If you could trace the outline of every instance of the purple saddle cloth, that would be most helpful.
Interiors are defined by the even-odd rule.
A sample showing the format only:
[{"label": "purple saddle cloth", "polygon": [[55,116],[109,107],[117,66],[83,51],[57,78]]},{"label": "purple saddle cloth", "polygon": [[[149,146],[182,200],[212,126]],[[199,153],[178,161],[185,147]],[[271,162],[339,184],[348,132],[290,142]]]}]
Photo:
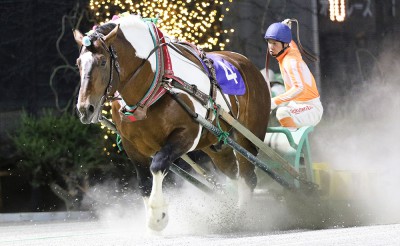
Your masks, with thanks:
[{"label": "purple saddle cloth", "polygon": [[215,69],[217,81],[221,88],[223,93],[231,95],[241,95],[245,94],[246,90],[245,84],[243,79],[240,73],[237,68],[217,54],[207,54],[207,57],[213,60],[213,64]]}]

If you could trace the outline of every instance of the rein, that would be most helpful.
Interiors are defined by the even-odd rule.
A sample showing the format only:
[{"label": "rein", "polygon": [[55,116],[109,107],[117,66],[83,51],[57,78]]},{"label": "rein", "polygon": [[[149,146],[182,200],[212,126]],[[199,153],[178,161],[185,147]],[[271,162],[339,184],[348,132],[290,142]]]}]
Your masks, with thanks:
[{"label": "rein", "polygon": [[290,20],[296,22],[297,26],[297,36],[298,46],[301,53],[309,60],[313,62],[314,62],[318,61],[318,57],[312,54],[303,47],[300,40],[300,33],[299,29],[300,29],[299,23],[297,19],[292,19]]},{"label": "rein", "polygon": [[104,39],[100,36],[100,40],[104,49],[110,54],[110,75],[108,84],[104,94],[102,98],[101,99],[101,104],[102,108],[105,102],[106,101],[112,101],[117,99],[119,99],[113,96],[110,96],[113,84],[113,73],[114,69],[116,70],[118,77],[119,82],[120,80],[120,68],[119,64],[117,60],[118,57],[115,50],[112,46],[108,47],[106,45]]},{"label": "rein", "polygon": [[[120,68],[119,64],[117,60],[118,57],[115,50],[112,46],[108,47],[107,46],[103,38],[104,36],[103,34],[98,32],[94,32],[89,36],[97,37],[97,39],[101,41],[100,42],[105,50],[109,53],[110,57],[110,74],[108,83],[104,94],[101,99],[101,106],[103,106],[105,101],[109,101],[116,100],[117,98],[110,96],[111,91],[113,86],[113,78],[114,74],[113,73],[114,69],[116,70],[118,77],[119,81],[120,79]],[[83,44],[80,48],[79,54],[80,53],[82,52],[83,46],[87,46]],[[88,46],[92,45],[89,42]]]}]

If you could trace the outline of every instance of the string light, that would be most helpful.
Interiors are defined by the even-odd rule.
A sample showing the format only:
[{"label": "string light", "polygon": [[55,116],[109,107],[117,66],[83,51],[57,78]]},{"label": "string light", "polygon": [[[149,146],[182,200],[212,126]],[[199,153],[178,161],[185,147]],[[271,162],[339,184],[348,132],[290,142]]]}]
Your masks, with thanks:
[{"label": "string light", "polygon": [[91,0],[89,7],[96,20],[99,24],[109,21],[112,16],[124,12],[128,10],[133,13],[139,14],[144,18],[160,16],[158,26],[170,35],[182,40],[193,43],[206,50],[212,50],[214,49],[223,50],[225,46],[222,34],[227,33],[221,28],[224,17],[222,13],[224,7],[225,11],[229,11],[229,7],[223,6],[232,2],[232,0],[225,1],[221,0],[217,1],[172,0],[126,0],[122,1],[118,0],[109,0],[105,1]]},{"label": "string light", "polygon": [[346,4],[345,0],[329,0],[329,4],[330,20],[333,21],[343,22],[346,16]]},{"label": "string light", "polygon": [[[98,24],[103,24],[111,19],[113,15],[117,15],[127,11],[138,14],[145,18],[152,18],[159,16],[158,27],[170,35],[175,37],[180,40],[185,40],[195,44],[205,50],[224,50],[229,39],[224,39],[224,35],[234,32],[234,29],[225,30],[221,29],[224,16],[222,13],[223,7],[227,13],[230,9],[225,6],[232,2],[232,0],[228,0],[229,3],[225,4],[224,0],[211,1],[179,0],[109,0],[103,1],[95,0],[91,0],[89,6],[91,13]],[[105,108],[102,112],[107,118],[111,120],[111,104],[106,101]],[[104,139],[108,140],[115,132],[109,130],[103,124],[101,127],[105,132]],[[111,147],[118,153],[117,146],[114,142]],[[106,155],[110,155],[110,151],[105,146],[104,151]]]}]

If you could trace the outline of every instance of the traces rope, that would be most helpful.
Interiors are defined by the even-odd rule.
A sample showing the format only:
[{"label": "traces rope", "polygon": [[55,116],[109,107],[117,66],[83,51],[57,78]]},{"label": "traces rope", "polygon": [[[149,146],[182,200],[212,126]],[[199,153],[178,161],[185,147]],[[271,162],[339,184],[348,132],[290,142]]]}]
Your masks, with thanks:
[{"label": "traces rope", "polygon": [[223,130],[220,124],[219,117],[219,112],[218,107],[219,107],[210,97],[210,102],[212,106],[213,104],[213,112],[216,118],[216,125],[221,132],[218,136],[218,142],[223,141],[224,144],[227,144],[227,139],[229,136],[229,132]]}]

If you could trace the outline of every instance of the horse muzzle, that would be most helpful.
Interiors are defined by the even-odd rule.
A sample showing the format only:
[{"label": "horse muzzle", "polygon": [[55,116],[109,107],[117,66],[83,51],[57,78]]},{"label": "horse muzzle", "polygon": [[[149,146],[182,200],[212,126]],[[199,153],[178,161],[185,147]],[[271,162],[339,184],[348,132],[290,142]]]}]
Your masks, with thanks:
[{"label": "horse muzzle", "polygon": [[83,124],[97,123],[100,122],[101,116],[101,107],[95,107],[94,105],[90,104],[86,105],[77,106],[77,109],[80,120]]}]

